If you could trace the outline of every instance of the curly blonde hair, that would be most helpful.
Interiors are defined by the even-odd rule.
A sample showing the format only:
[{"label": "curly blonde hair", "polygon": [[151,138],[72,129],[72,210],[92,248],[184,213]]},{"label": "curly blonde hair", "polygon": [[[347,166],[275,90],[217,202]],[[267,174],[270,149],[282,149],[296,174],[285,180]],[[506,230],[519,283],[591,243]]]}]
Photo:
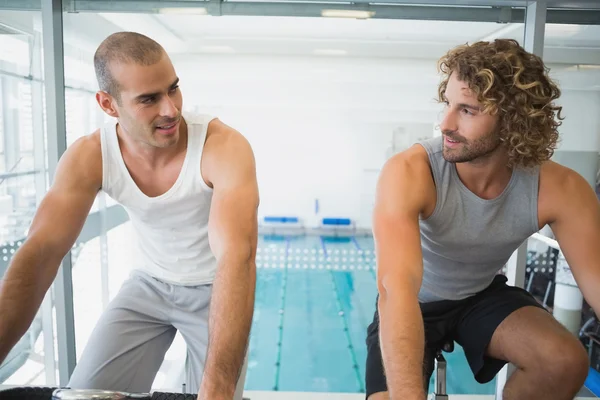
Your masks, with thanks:
[{"label": "curly blonde hair", "polygon": [[445,75],[438,89],[438,101],[445,101],[444,94],[451,74],[456,73],[459,80],[467,83],[483,107],[483,112],[493,115],[499,114],[499,134],[508,151],[509,166],[533,167],[551,158],[556,148],[559,135],[557,129],[561,124],[561,115],[562,107],[555,105],[554,101],[560,97],[561,91],[548,75],[548,71],[540,57],[525,51],[515,40],[505,39],[498,39],[493,42],[479,42],[469,45],[461,45],[451,50],[438,61],[438,70]]}]

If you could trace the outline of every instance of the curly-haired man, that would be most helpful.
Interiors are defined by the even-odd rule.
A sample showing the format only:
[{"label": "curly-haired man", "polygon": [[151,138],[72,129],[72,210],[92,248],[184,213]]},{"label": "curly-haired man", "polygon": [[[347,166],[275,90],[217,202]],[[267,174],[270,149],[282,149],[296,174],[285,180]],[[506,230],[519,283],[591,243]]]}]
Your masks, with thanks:
[{"label": "curly-haired man", "polygon": [[421,142],[388,160],[379,177],[373,223],[378,267],[378,288],[377,311],[368,329],[366,386],[368,399],[423,400],[432,374],[434,354],[445,342],[453,340],[462,346],[475,379],[482,383],[491,381],[508,361],[517,367],[504,388],[503,399],[572,399],[585,381],[588,370],[588,361],[584,347],[525,290],[507,285],[505,277],[499,273],[514,251],[531,235],[547,225],[551,227],[586,299],[598,314],[600,306],[600,208],[591,186],[576,172],[549,160],[556,146],[562,109],[554,103],[561,93],[540,58],[527,52],[511,39],[460,46],[449,51],[438,63],[444,78],[439,87],[439,101],[446,105],[440,128],[443,136]]}]

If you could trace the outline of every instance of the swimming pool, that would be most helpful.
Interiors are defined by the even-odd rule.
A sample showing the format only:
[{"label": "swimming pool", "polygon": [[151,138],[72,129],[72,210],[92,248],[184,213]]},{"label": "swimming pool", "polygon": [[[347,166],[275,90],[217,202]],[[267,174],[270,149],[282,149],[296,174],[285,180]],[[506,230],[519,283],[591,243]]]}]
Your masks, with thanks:
[{"label": "swimming pool", "polygon": [[[245,390],[362,393],[364,389],[366,350],[366,330],[375,310],[376,288],[373,240],[371,236],[340,238],[313,236],[286,237],[280,236],[260,236],[257,255],[257,279],[255,312],[250,340],[248,371]],[[454,352],[446,355],[448,366],[448,394],[494,394],[495,381],[482,385],[475,381],[460,346],[456,345]]]}]

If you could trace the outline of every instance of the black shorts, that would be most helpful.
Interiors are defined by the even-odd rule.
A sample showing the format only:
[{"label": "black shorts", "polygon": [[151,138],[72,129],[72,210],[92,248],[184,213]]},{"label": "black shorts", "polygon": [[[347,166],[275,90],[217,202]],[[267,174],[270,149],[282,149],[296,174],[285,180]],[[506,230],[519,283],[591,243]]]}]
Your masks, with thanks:
[{"label": "black shorts", "polygon": [[[463,347],[466,357],[475,379],[480,383],[486,383],[492,380],[507,362],[489,357],[485,353],[494,331],[507,316],[518,309],[527,306],[534,306],[544,309],[533,296],[523,289],[507,285],[507,278],[502,275],[497,275],[490,286],[474,296],[458,301],[447,300],[420,304],[423,318],[425,334],[424,387],[427,392],[434,365],[434,358],[437,350],[447,341],[454,340]],[[369,326],[367,331],[366,396],[387,390],[379,341],[379,316],[376,310],[373,321]]]}]

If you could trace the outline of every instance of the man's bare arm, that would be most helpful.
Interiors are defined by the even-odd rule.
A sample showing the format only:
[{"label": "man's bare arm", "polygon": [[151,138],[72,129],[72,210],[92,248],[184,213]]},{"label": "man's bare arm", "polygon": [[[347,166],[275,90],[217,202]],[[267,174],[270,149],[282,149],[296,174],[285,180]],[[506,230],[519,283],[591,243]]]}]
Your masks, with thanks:
[{"label": "man's bare arm", "polygon": [[207,175],[214,188],[209,225],[209,237],[211,248],[217,258],[218,266],[212,294],[209,321],[209,343],[206,364],[199,395],[200,399],[232,399],[240,373],[247,347],[253,314],[256,273],[255,259],[257,242],[257,211],[259,199],[253,152],[249,144],[243,136],[217,121],[216,125],[220,130],[231,131],[221,137],[216,135],[207,160]]},{"label": "man's bare arm", "polygon": [[91,137],[85,137],[74,143],[65,153],[59,163],[54,182],[42,201],[31,224],[27,238],[11,260],[9,267],[0,285],[0,362],[4,359],[15,344],[28,329],[47,291],[54,279],[61,261],[72,246],[81,230],[101,184],[101,161],[100,148]]},{"label": "man's bare arm", "polygon": [[559,166],[550,166],[551,179],[555,179],[557,183],[552,185],[550,191],[546,191],[546,198],[551,204],[553,221],[551,221],[550,226],[572,271],[578,285],[587,301],[595,311],[596,315],[600,315],[600,205],[592,187],[587,183],[583,177],[573,171]]},{"label": "man's bare arm", "polygon": [[398,155],[385,164],[378,182],[373,222],[378,268],[378,283],[379,297],[378,308],[380,320],[380,343],[390,399],[407,400],[425,400],[423,384],[424,330],[418,299],[418,295],[422,279],[422,255],[418,220],[433,186],[428,163],[423,157],[424,150],[414,146],[406,152]]}]

